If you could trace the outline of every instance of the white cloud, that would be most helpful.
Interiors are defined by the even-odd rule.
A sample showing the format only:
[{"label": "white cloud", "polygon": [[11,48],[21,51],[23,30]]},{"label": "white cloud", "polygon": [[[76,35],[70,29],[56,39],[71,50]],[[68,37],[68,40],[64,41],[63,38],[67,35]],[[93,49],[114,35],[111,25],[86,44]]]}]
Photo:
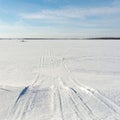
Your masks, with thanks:
[{"label": "white cloud", "polygon": [[66,8],[53,10],[49,9],[39,11],[41,12],[33,13],[27,13],[21,14],[21,17],[25,19],[63,19],[78,18],[80,19],[85,18],[91,16],[102,16],[109,15],[120,14],[120,8],[118,7],[113,6],[111,7],[107,7],[91,8]]},{"label": "white cloud", "polygon": [[[69,7],[58,9],[45,9],[35,13],[24,13],[20,14],[19,22],[18,20],[17,22],[12,25],[5,23],[2,21],[0,21],[0,37],[69,37],[77,37],[96,36],[119,36],[120,29],[120,25],[118,24],[120,20],[120,7],[113,5],[114,6],[105,7],[101,7],[95,8],[97,7],[89,8],[77,8]],[[38,20],[38,26],[34,26],[33,22],[29,24],[28,20]],[[88,18],[92,16],[95,16],[96,18],[91,20],[91,19]],[[43,25],[40,24],[44,23],[43,24]],[[48,23],[47,25],[45,24]]]},{"label": "white cloud", "polygon": [[[115,36],[119,36],[119,31],[114,29],[115,30],[111,29],[105,29],[103,28],[99,29],[95,27],[93,27],[93,25],[86,29],[87,28],[72,28],[56,27],[52,26],[54,27],[49,26],[45,27],[46,26],[40,27],[42,26],[29,26],[19,25],[21,24],[17,25],[4,25],[6,24],[2,25],[0,23],[0,37],[13,37],[11,38],[16,37],[14,38],[19,37],[97,37],[106,36],[110,37]],[[89,26],[89,24],[86,25]]]}]

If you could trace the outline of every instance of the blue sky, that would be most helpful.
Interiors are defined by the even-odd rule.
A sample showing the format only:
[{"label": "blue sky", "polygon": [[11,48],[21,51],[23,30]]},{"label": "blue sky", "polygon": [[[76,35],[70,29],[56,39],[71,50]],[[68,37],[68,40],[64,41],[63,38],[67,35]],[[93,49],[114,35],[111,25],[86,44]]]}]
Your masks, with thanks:
[{"label": "blue sky", "polygon": [[120,36],[120,23],[119,25],[120,19],[120,0],[0,0],[0,37],[86,37],[107,36]]}]

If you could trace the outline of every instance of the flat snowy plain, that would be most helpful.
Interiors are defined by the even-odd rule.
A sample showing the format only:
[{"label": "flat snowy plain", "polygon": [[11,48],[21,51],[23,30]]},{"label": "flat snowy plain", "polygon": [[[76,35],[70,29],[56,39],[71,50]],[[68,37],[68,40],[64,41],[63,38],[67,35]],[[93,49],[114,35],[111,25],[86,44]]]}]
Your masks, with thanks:
[{"label": "flat snowy plain", "polygon": [[0,120],[120,120],[120,41],[112,40],[64,40],[59,41],[55,40],[46,40],[42,41],[34,40],[30,40],[23,42],[18,41],[20,40],[1,40],[0,43]]}]

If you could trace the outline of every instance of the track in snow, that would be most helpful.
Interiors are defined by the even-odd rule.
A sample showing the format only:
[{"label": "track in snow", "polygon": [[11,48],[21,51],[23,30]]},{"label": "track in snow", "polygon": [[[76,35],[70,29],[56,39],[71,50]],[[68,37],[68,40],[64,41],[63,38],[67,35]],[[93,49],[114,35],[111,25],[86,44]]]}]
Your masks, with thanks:
[{"label": "track in snow", "polygon": [[[108,99],[100,94],[98,91],[88,87],[80,83],[79,82],[71,72],[67,66],[65,62],[64,58],[59,59],[55,58],[54,54],[52,49],[50,49],[46,56],[48,56],[49,57],[41,56],[40,62],[38,66],[38,72],[35,77],[34,81],[30,85],[23,88],[20,93],[16,99],[15,103],[11,109],[10,110],[6,119],[7,120],[33,120],[33,119],[37,120],[41,119],[42,120],[119,120],[120,118],[119,113],[120,115],[120,108]],[[43,86],[46,85],[45,87]]]}]

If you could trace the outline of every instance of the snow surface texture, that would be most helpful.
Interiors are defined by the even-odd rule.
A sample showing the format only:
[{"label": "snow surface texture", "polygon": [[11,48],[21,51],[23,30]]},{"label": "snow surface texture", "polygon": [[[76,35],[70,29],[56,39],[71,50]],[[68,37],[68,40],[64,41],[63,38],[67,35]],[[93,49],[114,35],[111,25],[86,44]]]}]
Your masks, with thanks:
[{"label": "snow surface texture", "polygon": [[88,41],[57,41],[28,41],[24,42],[16,41],[0,41],[0,120],[120,120],[120,103],[119,105],[120,97],[120,91],[119,87],[120,83],[120,41],[96,41],[92,40]]}]

